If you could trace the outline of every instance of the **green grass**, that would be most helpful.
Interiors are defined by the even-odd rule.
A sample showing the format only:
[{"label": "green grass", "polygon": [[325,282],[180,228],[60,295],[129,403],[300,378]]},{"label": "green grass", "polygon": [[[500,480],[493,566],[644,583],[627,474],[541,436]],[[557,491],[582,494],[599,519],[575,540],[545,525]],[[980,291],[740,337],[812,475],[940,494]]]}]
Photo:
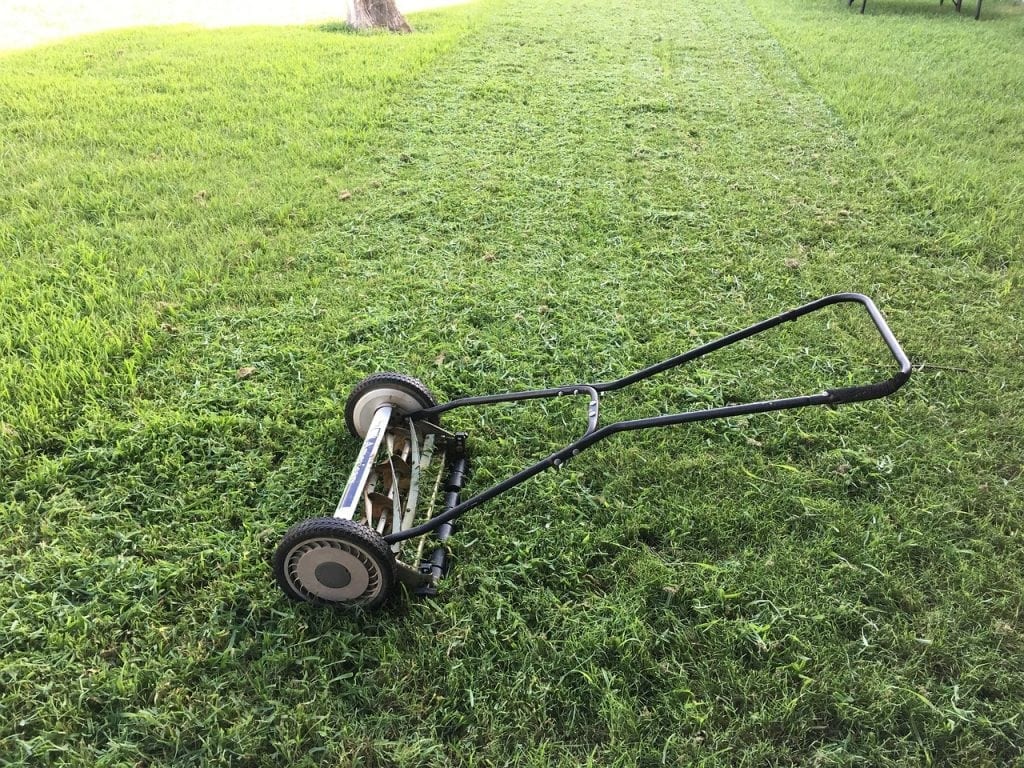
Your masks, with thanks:
[{"label": "green grass", "polygon": [[[831,0],[662,3],[521,0],[417,15],[415,36],[360,36],[328,28],[136,31],[96,36],[0,58],[0,713],[0,763],[38,765],[888,765],[1021,763],[1024,734],[1021,273],[1024,206],[1022,6],[990,0],[979,23],[924,1],[872,0],[864,17]],[[616,376],[819,295],[851,289],[874,296],[919,369],[893,400],[748,418],[619,437],[469,515],[455,543],[458,567],[433,602],[398,597],[384,613],[352,617],[291,604],[273,587],[268,557],[290,523],[331,511],[358,447],[343,433],[343,402],[353,384],[376,369],[414,373],[444,397]],[[835,310],[607,401],[607,419],[819,389],[883,375],[890,369],[861,316]],[[452,415],[473,441],[476,489],[505,476],[581,429],[580,409],[563,403]]]}]

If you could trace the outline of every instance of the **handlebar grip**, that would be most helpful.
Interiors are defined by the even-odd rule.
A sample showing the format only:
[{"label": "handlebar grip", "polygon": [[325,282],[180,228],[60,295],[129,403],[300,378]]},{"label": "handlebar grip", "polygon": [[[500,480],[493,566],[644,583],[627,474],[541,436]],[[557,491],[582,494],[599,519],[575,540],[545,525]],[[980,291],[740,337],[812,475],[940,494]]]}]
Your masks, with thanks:
[{"label": "handlebar grip", "polygon": [[868,312],[875,326],[899,367],[898,373],[885,381],[826,390],[829,404],[837,404],[881,398],[893,393],[906,383],[910,377],[912,368],[911,363],[880,312],[870,298],[861,294],[847,293],[827,297],[821,301],[852,301],[862,304]]},{"label": "handlebar grip", "polygon": [[866,385],[852,386],[826,390],[829,404],[839,404],[874,399],[884,397],[893,393],[909,380],[910,372],[902,372],[885,381]]}]

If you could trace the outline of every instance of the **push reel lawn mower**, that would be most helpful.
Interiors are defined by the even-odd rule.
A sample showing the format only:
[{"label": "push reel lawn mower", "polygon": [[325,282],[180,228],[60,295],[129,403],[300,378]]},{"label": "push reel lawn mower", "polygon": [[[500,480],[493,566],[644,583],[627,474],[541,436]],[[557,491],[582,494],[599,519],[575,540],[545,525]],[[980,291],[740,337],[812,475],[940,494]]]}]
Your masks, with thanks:
[{"label": "push reel lawn mower", "polygon": [[[346,402],[345,419],[349,432],[363,443],[334,515],[302,520],[287,531],[273,556],[277,583],[290,598],[315,604],[370,609],[381,606],[401,581],[421,596],[435,594],[449,558],[447,543],[456,518],[549,468],[558,468],[590,446],[616,433],[795,408],[835,405],[884,397],[896,391],[910,378],[911,364],[874,303],[862,294],[844,293],[824,297],[613,381],[463,398],[441,404],[419,380],[397,373],[376,373],[356,385]],[[884,381],[829,390],[817,394],[745,403],[598,425],[601,396],[677,367],[712,352],[831,305],[845,302],[860,303],[867,311],[898,366],[898,372]],[[506,479],[464,500],[460,497],[468,474],[466,433],[452,433],[443,428],[441,416],[457,408],[567,396],[589,397],[586,429],[580,438]]]}]

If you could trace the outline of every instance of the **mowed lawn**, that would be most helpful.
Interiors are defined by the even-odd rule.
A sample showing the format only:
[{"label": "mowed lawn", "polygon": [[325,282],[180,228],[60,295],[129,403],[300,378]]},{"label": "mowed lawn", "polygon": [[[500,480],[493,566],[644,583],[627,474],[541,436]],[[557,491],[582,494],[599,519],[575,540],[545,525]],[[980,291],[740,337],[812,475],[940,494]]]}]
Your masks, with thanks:
[{"label": "mowed lawn", "polygon": [[[414,36],[354,35],[339,25],[278,29],[152,29],[97,35],[0,58],[0,765],[93,766],[1010,765],[1024,760],[1022,253],[1024,249],[1024,5],[986,0],[980,23],[928,0],[871,0],[863,17],[838,0],[487,1],[413,17]],[[332,511],[359,446],[345,434],[343,406],[353,384],[379,369],[415,374],[442,397],[613,378],[816,297],[855,290],[874,297],[916,366],[911,382],[891,399],[619,436],[468,515],[453,542],[457,567],[433,601],[400,595],[381,612],[358,616],[291,604],[273,584],[269,556],[289,524]],[[607,400],[608,420],[816,391],[888,376],[893,366],[860,313],[835,309]],[[452,425],[470,432],[476,490],[488,486],[580,433],[585,421],[578,402],[453,413]]]}]

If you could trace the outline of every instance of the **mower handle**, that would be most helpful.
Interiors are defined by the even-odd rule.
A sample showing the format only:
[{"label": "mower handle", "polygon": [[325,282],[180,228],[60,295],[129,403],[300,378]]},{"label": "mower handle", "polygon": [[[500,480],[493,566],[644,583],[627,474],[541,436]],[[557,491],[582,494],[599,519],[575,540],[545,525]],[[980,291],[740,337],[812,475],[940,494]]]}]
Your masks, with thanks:
[{"label": "mower handle", "polygon": [[[591,397],[587,431],[582,437],[503,481],[448,509],[423,524],[385,536],[385,541],[391,544],[428,533],[453,520],[470,510],[549,468],[558,468],[595,443],[616,433],[818,405],[835,405],[884,397],[898,390],[910,377],[912,366],[882,315],[870,298],[860,293],[838,293],[821,298],[616,380],[592,385],[578,385],[495,395],[463,398],[422,410],[409,416],[413,420],[434,418],[444,412],[460,407],[584,394]],[[599,399],[602,393],[620,389],[787,322],[794,320],[828,306],[845,302],[855,302],[864,306],[899,368],[893,376],[880,382],[832,389],[816,394],[737,404],[618,422],[601,427],[597,427]]]},{"label": "mower handle", "polygon": [[879,398],[895,392],[910,378],[911,364],[878,308],[869,297],[858,293],[838,293],[821,298],[758,323],[616,380],[594,385],[599,393],[618,390],[752,336],[834,304],[853,302],[864,306],[890,352],[899,366],[898,372],[887,380],[866,385],[853,386],[826,390],[829,403],[836,404]]}]

